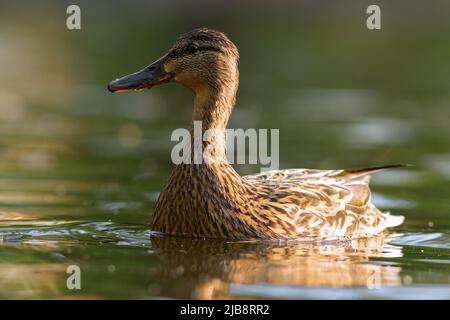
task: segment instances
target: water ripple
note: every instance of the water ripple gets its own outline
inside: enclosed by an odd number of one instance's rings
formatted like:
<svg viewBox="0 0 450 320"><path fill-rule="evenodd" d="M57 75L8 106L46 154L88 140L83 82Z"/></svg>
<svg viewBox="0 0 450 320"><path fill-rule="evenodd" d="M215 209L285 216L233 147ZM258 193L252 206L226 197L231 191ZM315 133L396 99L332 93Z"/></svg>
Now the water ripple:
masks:
<svg viewBox="0 0 450 320"><path fill-rule="evenodd" d="M415 246L428 247L442 249L450 249L450 235L441 233L408 233L394 238L391 243L393 244L407 246Z"/></svg>

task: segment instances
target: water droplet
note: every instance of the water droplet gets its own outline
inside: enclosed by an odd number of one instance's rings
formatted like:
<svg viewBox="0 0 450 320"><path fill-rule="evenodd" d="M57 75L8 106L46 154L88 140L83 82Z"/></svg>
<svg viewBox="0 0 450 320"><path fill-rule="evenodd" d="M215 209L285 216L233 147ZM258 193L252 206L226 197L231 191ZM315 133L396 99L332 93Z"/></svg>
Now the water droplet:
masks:
<svg viewBox="0 0 450 320"><path fill-rule="evenodd" d="M412 284L413 280L413 278L411 276L407 275L406 274L403 278L403 282L405 285L409 285Z"/></svg>
<svg viewBox="0 0 450 320"><path fill-rule="evenodd" d="M108 266L107 268L108 272L112 273L115 272L116 268L115 265L111 265L113 264L109 265Z"/></svg>
<svg viewBox="0 0 450 320"><path fill-rule="evenodd" d="M142 136L142 131L140 127L136 124L134 123L126 123L119 128L118 135L118 140L120 144L124 147L129 148L134 148L140 145L141 144Z"/></svg>

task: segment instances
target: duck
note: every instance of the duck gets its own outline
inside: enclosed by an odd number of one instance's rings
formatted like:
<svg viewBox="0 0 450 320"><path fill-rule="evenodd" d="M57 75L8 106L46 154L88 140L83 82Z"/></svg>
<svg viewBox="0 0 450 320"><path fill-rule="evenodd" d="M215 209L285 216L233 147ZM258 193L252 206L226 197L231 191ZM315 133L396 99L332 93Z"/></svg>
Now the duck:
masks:
<svg viewBox="0 0 450 320"><path fill-rule="evenodd" d="M112 92L136 91L169 83L181 84L192 91L194 97L191 130L195 121L201 121L203 131L214 130L215 134L201 144L210 151L200 155L202 161L198 163L183 162L175 165L157 201L151 220L151 231L159 234L184 237L244 240L312 241L367 238L384 233L388 228L400 225L405 218L380 211L372 202L369 184L371 174L382 169L398 167L403 165L395 165L358 169L321 170L317 169L290 169L266 171L253 175L241 176L226 160L226 134L219 134L225 131L236 101L239 79L239 52L234 43L222 32L207 28L198 28L180 36L163 56L140 71L115 79L108 84L108 90ZM188 152L192 155L197 151L192 147Z"/></svg>

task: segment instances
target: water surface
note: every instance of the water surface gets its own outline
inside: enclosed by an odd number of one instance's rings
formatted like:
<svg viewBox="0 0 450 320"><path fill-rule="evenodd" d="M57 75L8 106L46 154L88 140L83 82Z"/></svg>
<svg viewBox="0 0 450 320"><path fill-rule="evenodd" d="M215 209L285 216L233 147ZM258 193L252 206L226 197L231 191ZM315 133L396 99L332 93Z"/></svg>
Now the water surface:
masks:
<svg viewBox="0 0 450 320"><path fill-rule="evenodd" d="M229 298L348 299L363 298L386 299L450 299L450 293L450 91L448 87L450 81L450 37L448 21L436 11L403 11L394 6L386 13L386 22L397 12L402 11L409 19L400 19L370 39L362 28L357 6L331 12L319 7L309 6L275 13L269 8L256 15L244 5L239 12L227 7L210 8L212 14L203 16L188 8L180 15L160 4L161 18L149 19L144 13L149 7L126 7L119 3L91 6L86 3L84 15L86 24L82 32L70 33L60 25L65 7L52 4L34 8L36 14L30 15L30 7L17 5L6 8L0 21L0 63L3 67L0 84L0 298ZM397 163L412 163L415 167L378 173L372 180L373 202L382 209L406 216L405 223L385 237L333 243L294 243L236 242L167 238L151 234L149 222L158 195L170 171L171 130L189 125L192 98L187 90L172 85L135 94L113 95L106 91L106 83L116 77L138 69L161 55L176 35L197 25L209 25L228 31L241 50L241 84L237 107L230 123L231 128L280 128L280 168L306 167L327 169L369 166ZM82 289L70 291L66 286L66 267L75 264L82 269ZM258 166L237 166L241 174L257 172ZM36 19L42 13L47 19Z"/></svg>

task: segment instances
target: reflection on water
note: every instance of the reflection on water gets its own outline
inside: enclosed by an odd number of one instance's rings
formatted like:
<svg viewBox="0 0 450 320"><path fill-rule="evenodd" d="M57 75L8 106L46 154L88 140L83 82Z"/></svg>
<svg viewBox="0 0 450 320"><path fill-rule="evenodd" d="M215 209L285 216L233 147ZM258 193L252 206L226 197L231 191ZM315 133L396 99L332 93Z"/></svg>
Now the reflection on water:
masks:
<svg viewBox="0 0 450 320"><path fill-rule="evenodd" d="M448 235L437 233L398 234L336 242L294 243L245 241L241 242L231 242L208 239L192 239L154 235L144 226L121 225L113 222L83 222L55 220L53 225L40 218L42 223L34 222L1 227L0 240L0 297L30 298L34 297L73 298L79 297L88 298L121 297L221 299L236 298L387 298L403 298L406 291L409 298L427 297L420 288L415 294L407 290L409 286L432 282L445 286L430 286L430 297L439 298L450 297L449 278L450 252ZM67 276L65 269L72 264L80 265L83 271L83 292L72 292L65 287ZM123 289L124 280L128 287Z"/></svg>
<svg viewBox="0 0 450 320"><path fill-rule="evenodd" d="M230 286L249 285L259 284L264 290L270 290L270 285L300 287L324 287L331 288L362 287L372 289L379 289L385 286L397 286L401 284L400 274L401 268L397 266L370 263L369 257L385 257L394 258L402 256L401 247L384 244L385 237L357 240L346 243L332 243L324 245L312 244L297 244L293 245L262 243L241 243L184 239L167 237L163 238L152 237L153 252L159 256L160 264L151 273L159 285L157 293L162 296L182 298L209 299L216 298L220 299L236 297L230 290Z"/></svg>
<svg viewBox="0 0 450 320"><path fill-rule="evenodd" d="M86 267L82 270L97 269L97 248L86 251L90 246L109 245L119 248L139 248L139 254L128 252L126 256L141 259L143 255L156 258L156 262L142 264L135 270L142 286L147 289L144 295L148 297L192 298L201 299L270 296L271 287L287 286L291 288L364 288L368 290L376 290L402 284L401 267L394 263L374 262L370 259L390 259L402 257L402 247L389 244L390 239L384 236L341 242L302 243L246 242L232 242L156 236L144 230L128 229L108 223L80 223L65 227L55 227L59 232L48 229L44 221L39 232L34 228L11 231L0 238L7 263L0 263L0 297L14 290L10 297L71 297L70 292L64 286L67 266L74 263ZM108 271L129 269L131 260L119 262L109 259L107 267L100 276L108 279ZM29 260L12 263L14 255L21 251L29 252ZM85 297L103 297L94 291L85 293ZM248 286L259 286L250 294L244 291ZM122 282L121 278L110 278L113 284ZM94 285L89 281L88 287Z"/></svg>
<svg viewBox="0 0 450 320"><path fill-rule="evenodd" d="M59 284L59 280L65 271L64 265L58 264L50 264L46 263L36 264L4 263L0 265L0 292L0 298L31 298L49 296L60 296Z"/></svg>

